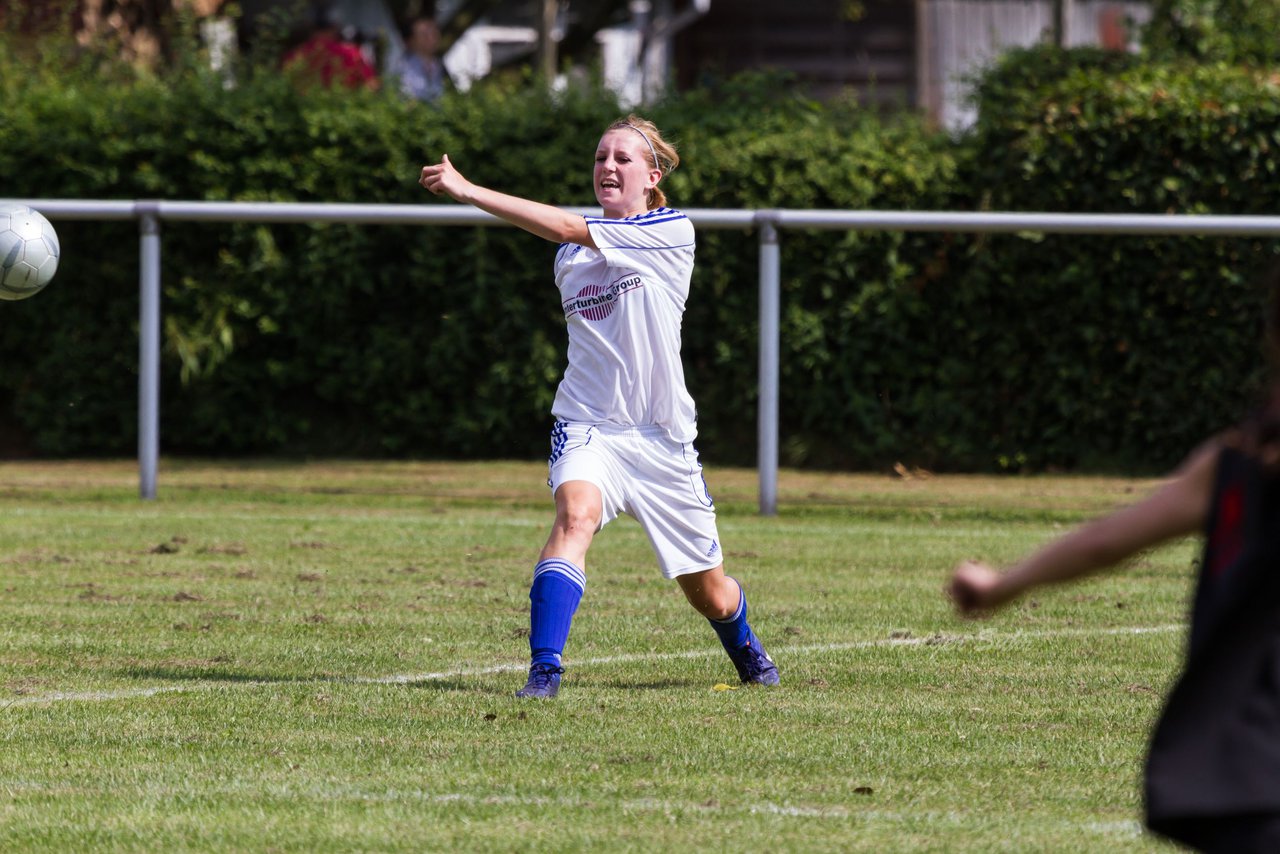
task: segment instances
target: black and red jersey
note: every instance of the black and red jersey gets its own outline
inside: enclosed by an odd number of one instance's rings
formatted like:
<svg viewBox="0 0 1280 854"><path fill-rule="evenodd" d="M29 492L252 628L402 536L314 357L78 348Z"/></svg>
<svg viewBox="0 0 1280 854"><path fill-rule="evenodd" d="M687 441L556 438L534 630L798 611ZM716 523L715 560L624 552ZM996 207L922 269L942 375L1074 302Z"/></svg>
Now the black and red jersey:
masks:
<svg viewBox="0 0 1280 854"><path fill-rule="evenodd" d="M1184 670L1167 701L1152 738L1146 769L1147 824L1159 833L1185 819L1220 818L1250 814L1280 814L1280 477L1240 450L1224 447L1219 457L1203 555L1191 610L1191 625Z"/></svg>

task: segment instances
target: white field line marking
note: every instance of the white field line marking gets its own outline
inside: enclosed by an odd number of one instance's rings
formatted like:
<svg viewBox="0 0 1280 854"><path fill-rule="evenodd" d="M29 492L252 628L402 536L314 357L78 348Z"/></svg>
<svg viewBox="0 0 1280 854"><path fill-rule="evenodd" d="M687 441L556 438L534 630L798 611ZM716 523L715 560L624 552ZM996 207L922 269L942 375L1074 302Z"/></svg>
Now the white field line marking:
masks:
<svg viewBox="0 0 1280 854"><path fill-rule="evenodd" d="M985 632L974 635L949 635L939 634L923 637L894 638L784 647L773 650L779 657L805 654L894 647L944 646L964 644L1010 644L1029 639L1159 634L1185 631L1184 623L1158 626L1099 629L1061 629L1037 631L1018 631L1006 634ZM272 680L249 680L233 683L210 680L187 684L91 692L64 692L16 697L0 705L0 709L72 701L87 702L142 698L170 693L185 693L231 684L252 687L262 687L279 683ZM525 671L528 665L522 662L442 671L372 677L352 677L316 678L314 682L361 684L409 684ZM723 654L719 648L671 653L639 653L570 660L571 666L578 667L714 657Z"/></svg>
<svg viewBox="0 0 1280 854"><path fill-rule="evenodd" d="M41 695L20 696L6 702L0 702L0 711L11 707L53 703L61 701L91 701L144 698L169 693L181 693L198 689L194 686L180 685L158 686L146 688L112 690L96 692L57 692ZM249 684L267 684L265 683L245 683Z"/></svg>
<svg viewBox="0 0 1280 854"><path fill-rule="evenodd" d="M328 804L340 801L367 803L412 803L434 805L460 805L466 807L515 807L519 808L598 809L605 806L610 812L721 815L728 814L773 815L785 818L843 820L861 824L878 823L962 827L981 822L1007 824L1006 817L954 811L898 811L840 805L800 805L762 801L732 803L718 802L683 802L649 798L634 798L604 803L599 799L558 795L554 796L432 791L418 788L379 790L340 784L319 785L271 784L254 790L257 794L284 799L310 799ZM1138 838L1144 831L1137 820L1075 822L1067 819L1045 822L1050 825L1108 837ZM165 789L163 797L180 797L191 791L203 797L218 795L243 796L243 787L197 786L177 791ZM8 792L49 792L54 790L44 783L24 780L0 780Z"/></svg>
<svg viewBox="0 0 1280 854"><path fill-rule="evenodd" d="M935 635L924 637L896 638L786 647L774 650L778 656L902 646L938 646L963 643L1008 643L1026 639L1061 637L1133 635L1160 633L1184 630L1184 624L1167 626L1102 629L1023 631L1006 634L985 633L976 635ZM440 680L459 677L489 675L508 672L524 672L528 667L527 663L497 665L484 668L377 677L357 677L350 680L357 683L402 684ZM719 648L710 648L685 652L649 654L641 653L583 659L567 659L565 663L574 667L653 661L717 657L724 654Z"/></svg>

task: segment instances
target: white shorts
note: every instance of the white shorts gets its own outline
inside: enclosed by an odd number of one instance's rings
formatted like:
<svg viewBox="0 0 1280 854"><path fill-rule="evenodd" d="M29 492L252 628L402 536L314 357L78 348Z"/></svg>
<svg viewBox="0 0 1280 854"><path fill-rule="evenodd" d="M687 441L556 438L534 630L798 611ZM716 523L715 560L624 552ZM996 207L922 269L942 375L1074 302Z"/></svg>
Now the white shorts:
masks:
<svg viewBox="0 0 1280 854"><path fill-rule="evenodd" d="M553 493L565 482L580 480L592 483L601 491L602 505L601 529L621 513L633 516L641 524L656 555L663 575L667 578L713 569L722 563L714 506L694 446L672 441L661 427L630 427L557 421L552 431L548 481Z"/></svg>

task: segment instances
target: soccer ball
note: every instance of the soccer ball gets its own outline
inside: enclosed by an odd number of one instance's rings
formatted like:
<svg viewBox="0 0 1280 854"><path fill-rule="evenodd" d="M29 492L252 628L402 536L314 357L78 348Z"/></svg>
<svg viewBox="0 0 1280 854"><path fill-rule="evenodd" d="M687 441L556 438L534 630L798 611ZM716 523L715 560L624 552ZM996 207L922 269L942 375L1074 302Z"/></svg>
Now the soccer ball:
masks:
<svg viewBox="0 0 1280 854"><path fill-rule="evenodd" d="M60 256L60 245L55 231L46 218L38 212L24 205L8 203L0 205L0 300L19 300L32 296L44 288L55 274Z"/></svg>

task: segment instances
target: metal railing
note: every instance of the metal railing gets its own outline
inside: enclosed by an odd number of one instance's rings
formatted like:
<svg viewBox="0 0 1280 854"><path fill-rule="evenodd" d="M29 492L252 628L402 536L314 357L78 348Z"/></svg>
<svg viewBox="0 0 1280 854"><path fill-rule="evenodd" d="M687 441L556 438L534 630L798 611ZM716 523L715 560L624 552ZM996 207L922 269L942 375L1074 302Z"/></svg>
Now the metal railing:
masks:
<svg viewBox="0 0 1280 854"><path fill-rule="evenodd" d="M1280 237L1280 216L1251 216L1006 213L870 211L684 209L697 229L757 230L759 242L759 288L758 507L763 516L777 513L780 357L780 230L787 229L993 233L1031 232L1069 234ZM278 223L341 222L373 225L508 226L504 221L477 209L459 205L413 205L298 203L0 199L28 204L52 220L138 220L140 235L140 294L138 454L141 498L156 498L160 432L159 405L161 220L207 222L273 222ZM598 215L598 209L565 208L571 212Z"/></svg>

